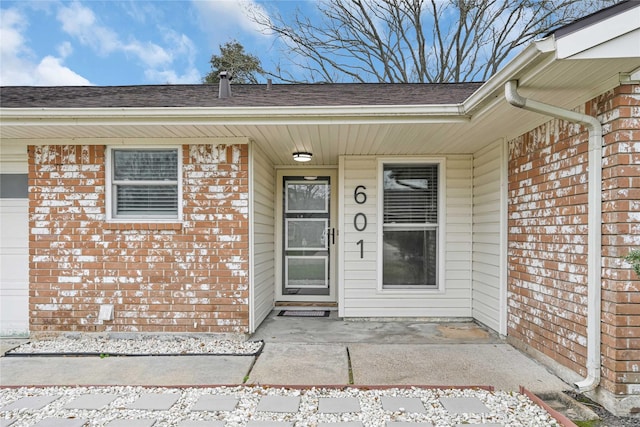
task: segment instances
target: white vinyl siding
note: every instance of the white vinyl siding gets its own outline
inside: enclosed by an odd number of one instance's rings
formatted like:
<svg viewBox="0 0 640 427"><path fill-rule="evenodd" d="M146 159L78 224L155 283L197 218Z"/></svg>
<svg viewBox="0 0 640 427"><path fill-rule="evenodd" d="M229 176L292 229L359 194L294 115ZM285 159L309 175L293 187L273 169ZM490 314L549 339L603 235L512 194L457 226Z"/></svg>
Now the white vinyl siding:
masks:
<svg viewBox="0 0 640 427"><path fill-rule="evenodd" d="M439 249L444 271L441 277L443 281L439 290L395 290L382 289L378 282L379 266L377 251L379 246L378 237L378 158L348 156L341 159L343 207L341 212L343 274L341 278L341 316L350 317L471 317L471 269L472 157L466 155L446 156L441 165L445 172L442 190L445 198L443 213L445 220L443 225L444 239ZM366 187L367 202L358 205L354 198L354 189L360 185ZM362 231L356 231L353 222L358 212L367 216L367 228ZM399 157L391 161L397 163L418 160L429 164L429 158ZM361 246L356 243L363 240L361 260Z"/></svg>
<svg viewBox="0 0 640 427"><path fill-rule="evenodd" d="M253 283L252 301L253 321L251 327L252 333L273 309L275 298L275 245L274 241L275 233L275 171L268 158L260 148L255 144L251 146L252 152L252 193L253 215L251 219L253 223L253 255L252 259Z"/></svg>
<svg viewBox="0 0 640 427"><path fill-rule="evenodd" d="M501 333L507 333L501 330L501 317L503 308L501 304L501 271L503 263L501 253L501 240L502 218L501 211L503 203L502 195L504 160L504 151L502 141L497 141L474 155L474 162L473 255L473 317L487 326Z"/></svg>

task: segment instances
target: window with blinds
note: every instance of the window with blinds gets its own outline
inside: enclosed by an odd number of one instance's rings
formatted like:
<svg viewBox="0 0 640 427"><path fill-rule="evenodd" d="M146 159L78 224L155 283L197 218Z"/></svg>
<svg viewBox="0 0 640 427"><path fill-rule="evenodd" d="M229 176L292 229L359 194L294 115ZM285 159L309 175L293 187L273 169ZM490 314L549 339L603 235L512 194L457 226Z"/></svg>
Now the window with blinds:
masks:
<svg viewBox="0 0 640 427"><path fill-rule="evenodd" d="M437 224L438 220L438 164L431 165L384 165L384 209L384 224L424 224L428 223Z"/></svg>
<svg viewBox="0 0 640 427"><path fill-rule="evenodd" d="M136 219L140 218L151 219L178 219L178 190L179 162L178 149L111 149L112 217L118 219L129 218Z"/></svg>
<svg viewBox="0 0 640 427"><path fill-rule="evenodd" d="M438 268L438 221L439 164L383 164L383 288L437 288Z"/></svg>

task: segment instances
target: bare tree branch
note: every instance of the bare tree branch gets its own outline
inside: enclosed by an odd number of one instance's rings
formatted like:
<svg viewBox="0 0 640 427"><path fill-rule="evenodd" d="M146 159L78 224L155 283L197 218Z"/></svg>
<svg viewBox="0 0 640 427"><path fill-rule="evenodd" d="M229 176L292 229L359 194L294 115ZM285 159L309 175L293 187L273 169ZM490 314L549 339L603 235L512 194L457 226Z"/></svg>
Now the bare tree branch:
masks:
<svg viewBox="0 0 640 427"><path fill-rule="evenodd" d="M274 36L283 47L280 62L265 74L286 82L309 81L340 82L449 82L485 80L493 74L523 46L558 27L615 2L616 0L340 0L319 0L317 4L318 17L309 18L298 9L290 16L284 17L277 13L269 15L258 9L249 10L249 15L265 32Z"/></svg>

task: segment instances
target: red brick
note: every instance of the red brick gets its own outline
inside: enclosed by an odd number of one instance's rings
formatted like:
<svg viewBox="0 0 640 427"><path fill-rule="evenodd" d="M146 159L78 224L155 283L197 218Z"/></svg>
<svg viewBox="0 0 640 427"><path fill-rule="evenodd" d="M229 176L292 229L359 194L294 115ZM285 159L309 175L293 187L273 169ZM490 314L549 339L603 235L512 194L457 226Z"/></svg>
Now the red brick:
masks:
<svg viewBox="0 0 640 427"><path fill-rule="evenodd" d="M31 328L34 332L51 331L90 331L193 332L193 319L209 319L214 310L233 321L198 326L197 332L248 332L248 294L242 291L239 299L237 289L247 287L247 277L236 277L226 264L228 257L234 257L233 265L246 271L248 267L248 235L247 206L231 206L231 200L248 200L248 151L246 146L183 146L183 171L184 215L190 226L179 222L161 223L105 223L105 146L58 145L60 146L29 146L30 229L40 228L44 234L30 235L30 294ZM96 317L102 303L115 303L115 320L100 325ZM200 188L218 185L224 199L211 197ZM187 216L203 212L226 215L203 220ZM208 291L202 291L193 284L208 283ZM218 240L239 240L234 244L217 244ZM42 304L52 309L36 311L36 304ZM205 162L217 162L217 171ZM194 177L200 173L205 173L205 177ZM207 253L201 254L206 243ZM238 164L228 164L238 158ZM72 309L60 309L61 304ZM221 239L222 232L229 236Z"/></svg>
<svg viewBox="0 0 640 427"><path fill-rule="evenodd" d="M558 120L552 120L542 126L509 142L508 278L509 304L508 333L576 372L584 373L584 346L572 340L584 338L586 321L584 292L586 281L586 240L582 237L587 231L587 176L588 164L585 156L588 146L585 132L570 136L571 127ZM640 282L637 276L621 262L621 257L640 244L640 224L637 216L640 209L640 152L636 149L640 143L640 133L637 129L637 99L638 85L625 85L606 93L587 103L585 112L605 120L602 181L603 193L602 285L603 291L602 339L603 351L603 388L616 393L624 393L626 389L619 373L640 370ZM566 331L581 331L574 337L567 336ZM568 258L566 254L581 255Z"/></svg>

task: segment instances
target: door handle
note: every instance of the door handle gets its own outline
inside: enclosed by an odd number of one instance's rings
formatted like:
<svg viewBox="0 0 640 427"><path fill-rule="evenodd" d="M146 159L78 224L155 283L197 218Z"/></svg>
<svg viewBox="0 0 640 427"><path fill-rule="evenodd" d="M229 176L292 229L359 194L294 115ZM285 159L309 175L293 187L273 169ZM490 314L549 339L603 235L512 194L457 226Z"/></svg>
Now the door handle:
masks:
<svg viewBox="0 0 640 427"><path fill-rule="evenodd" d="M328 233L330 237L330 244L335 244L335 228L328 228Z"/></svg>

